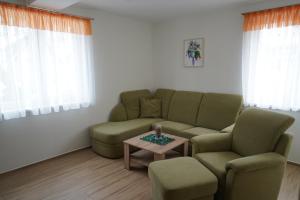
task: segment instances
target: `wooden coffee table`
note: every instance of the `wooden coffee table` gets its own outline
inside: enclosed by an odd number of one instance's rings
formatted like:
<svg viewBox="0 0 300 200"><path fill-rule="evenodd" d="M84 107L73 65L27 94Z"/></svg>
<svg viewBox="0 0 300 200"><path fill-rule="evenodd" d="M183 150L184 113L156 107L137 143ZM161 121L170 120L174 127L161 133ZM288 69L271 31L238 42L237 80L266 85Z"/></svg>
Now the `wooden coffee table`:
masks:
<svg viewBox="0 0 300 200"><path fill-rule="evenodd" d="M132 160L136 161L140 164L147 166L152 161L161 160L166 158L166 153L172 150L177 147L182 146L183 154L183 156L187 156L188 152L188 139L168 134L164 133L161 134L164 135L175 139L175 140L165 145L160 145L149 142L140 139L143 137L155 132L154 131L150 131L127 140L123 141L124 145L124 156L125 168L129 170L130 170L130 164ZM142 150L139 151L148 151L146 152L153 154L152 159L145 160L141 159L137 160L134 156L130 154L130 147L134 147Z"/></svg>

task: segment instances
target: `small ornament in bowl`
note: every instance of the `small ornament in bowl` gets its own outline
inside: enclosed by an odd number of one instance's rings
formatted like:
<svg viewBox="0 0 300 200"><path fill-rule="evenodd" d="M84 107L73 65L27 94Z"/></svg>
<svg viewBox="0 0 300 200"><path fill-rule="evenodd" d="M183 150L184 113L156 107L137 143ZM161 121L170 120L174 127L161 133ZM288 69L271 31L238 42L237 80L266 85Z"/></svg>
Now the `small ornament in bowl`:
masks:
<svg viewBox="0 0 300 200"><path fill-rule="evenodd" d="M158 124L157 124L153 126L153 131L154 129L157 138L160 138L161 136L162 130L162 126Z"/></svg>

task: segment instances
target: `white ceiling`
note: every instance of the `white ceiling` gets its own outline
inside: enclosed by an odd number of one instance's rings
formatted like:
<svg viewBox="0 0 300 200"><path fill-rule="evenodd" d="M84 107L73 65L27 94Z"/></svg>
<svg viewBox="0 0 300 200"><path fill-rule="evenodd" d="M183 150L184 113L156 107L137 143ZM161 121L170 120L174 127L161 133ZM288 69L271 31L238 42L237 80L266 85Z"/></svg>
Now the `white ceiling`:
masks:
<svg viewBox="0 0 300 200"><path fill-rule="evenodd" d="M230 6L255 3L269 0L80 0L79 6L83 7L92 8L113 12L119 14L137 17L155 22L177 16L192 13L200 12L206 10L211 10L223 7Z"/></svg>
<svg viewBox="0 0 300 200"><path fill-rule="evenodd" d="M35 1L30 0L30 5L33 6L41 8L49 9L54 10L60 10L70 6L80 1L81 0L65 0L61 1L45 0L33 0Z"/></svg>

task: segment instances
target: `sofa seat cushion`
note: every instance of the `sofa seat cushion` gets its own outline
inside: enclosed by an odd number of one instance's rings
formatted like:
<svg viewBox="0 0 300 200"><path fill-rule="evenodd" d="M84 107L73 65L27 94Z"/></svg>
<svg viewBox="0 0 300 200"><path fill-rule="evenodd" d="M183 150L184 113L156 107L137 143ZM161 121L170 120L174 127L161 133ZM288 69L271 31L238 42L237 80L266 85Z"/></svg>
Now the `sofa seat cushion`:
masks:
<svg viewBox="0 0 300 200"><path fill-rule="evenodd" d="M225 128L220 131L222 133L232 133L233 129L235 125L236 124L233 124Z"/></svg>
<svg viewBox="0 0 300 200"><path fill-rule="evenodd" d="M209 170L196 160L192 158L188 157L180 157L182 158L169 159L161 161L153 162L149 165L148 172L152 185L152 191L154 199L166 200L201 199L212 199L213 196L217 189L217 178Z"/></svg>
<svg viewBox="0 0 300 200"><path fill-rule="evenodd" d="M176 122L170 121L163 121L161 122L155 123L158 124L162 126L162 132L168 133L174 135L187 138L189 139L190 138L190 134L186 133L184 133L184 130L188 129L193 128L193 126L188 124Z"/></svg>
<svg viewBox="0 0 300 200"><path fill-rule="evenodd" d="M190 136L190 138L196 136L204 134L217 133L219 133L219 131L211 129L209 129L201 127L196 127L182 131L186 134L189 134Z"/></svg>
<svg viewBox="0 0 300 200"><path fill-rule="evenodd" d="M226 169L225 167L227 162L236 159L241 158L241 156L233 152L208 152L204 153L199 153L193 156L199 161L210 170L217 176L221 185L225 185L226 181Z"/></svg>
<svg viewBox="0 0 300 200"><path fill-rule="evenodd" d="M141 118L137 119L119 122L109 122L96 125L91 128L91 137L96 140L109 144L117 144L122 142L127 139L131 138L148 131L150 130L153 123L158 122L163 120L161 119L153 118L155 119L150 118L144 119L145 118Z"/></svg>
<svg viewBox="0 0 300 200"><path fill-rule="evenodd" d="M168 120L173 121L195 125L197 115L201 100L202 100L203 94L199 92L181 91L176 91L174 94L170 103L168 116Z"/></svg>

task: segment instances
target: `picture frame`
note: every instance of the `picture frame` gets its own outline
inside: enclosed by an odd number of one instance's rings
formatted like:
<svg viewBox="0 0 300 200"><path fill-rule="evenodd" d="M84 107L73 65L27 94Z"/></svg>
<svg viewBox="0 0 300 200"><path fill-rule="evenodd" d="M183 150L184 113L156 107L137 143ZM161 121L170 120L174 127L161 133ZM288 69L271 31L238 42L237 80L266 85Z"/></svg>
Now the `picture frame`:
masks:
<svg viewBox="0 0 300 200"><path fill-rule="evenodd" d="M201 37L201 38L188 39L184 40L184 67L189 67L193 68L204 67L204 58L205 60L204 51L204 38Z"/></svg>

